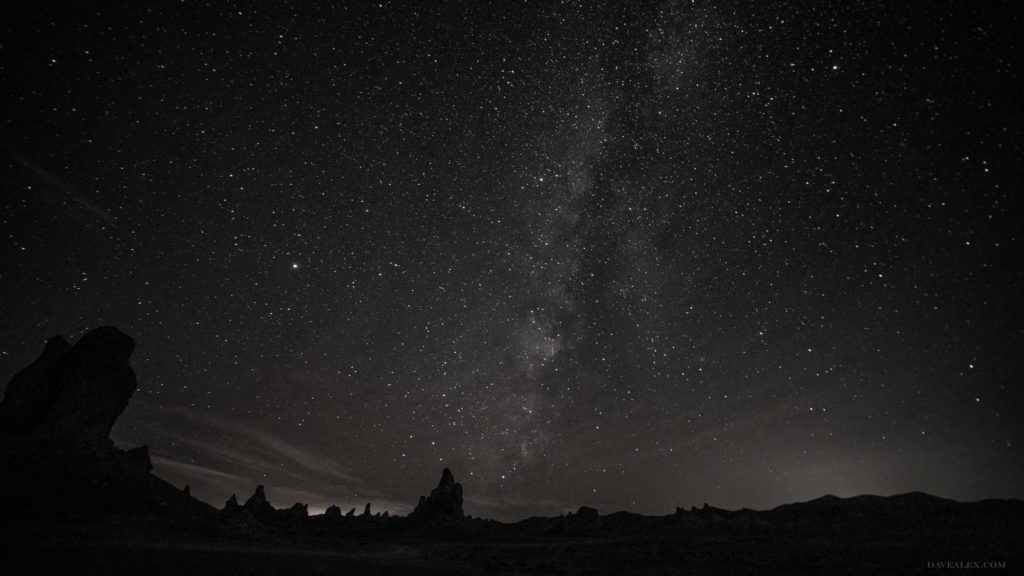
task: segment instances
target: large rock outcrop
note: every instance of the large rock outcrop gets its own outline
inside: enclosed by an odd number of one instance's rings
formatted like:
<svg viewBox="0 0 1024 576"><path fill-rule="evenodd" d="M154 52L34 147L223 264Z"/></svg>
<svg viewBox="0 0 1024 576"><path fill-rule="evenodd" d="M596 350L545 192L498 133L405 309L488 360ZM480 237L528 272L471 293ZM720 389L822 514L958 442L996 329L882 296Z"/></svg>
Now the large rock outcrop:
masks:
<svg viewBox="0 0 1024 576"><path fill-rule="evenodd" d="M114 327L106 326L88 332L73 346L61 336L50 337L38 359L13 377L0 404L0 434L7 436L24 436L47 440L71 440L77 443L107 442L111 429L137 388L136 376L128 361L136 343L132 339Z"/></svg>
<svg viewBox="0 0 1024 576"><path fill-rule="evenodd" d="M143 514L213 530L213 509L152 474L152 462L146 445L126 451L116 448L108 435L137 388L136 377L129 360L135 345L133 339L109 325L87 332L74 346L59 335L48 340L40 357L12 378L0 403L0 508L7 519L17 518L21 526L53 526L92 521L105 515Z"/></svg>
<svg viewBox="0 0 1024 576"><path fill-rule="evenodd" d="M461 484L456 483L450 470L445 468L438 486L432 490L428 497L421 496L419 502L410 517L423 520L452 519L464 519L463 504L463 490Z"/></svg>

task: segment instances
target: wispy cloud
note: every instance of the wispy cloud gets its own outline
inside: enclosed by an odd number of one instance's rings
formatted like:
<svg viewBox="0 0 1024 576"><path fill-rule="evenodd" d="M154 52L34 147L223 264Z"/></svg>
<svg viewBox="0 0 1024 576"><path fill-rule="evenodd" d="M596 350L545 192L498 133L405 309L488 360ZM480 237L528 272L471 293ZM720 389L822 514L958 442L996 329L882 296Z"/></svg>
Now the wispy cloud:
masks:
<svg viewBox="0 0 1024 576"><path fill-rule="evenodd" d="M146 432L151 441L151 453L157 474L179 485L189 484L195 497L219 505L232 492L242 499L258 484L265 484L268 499L278 506L286 506L298 501L308 504L311 513L319 513L329 505L354 506L360 511L366 502L372 502L374 511L388 511L401 514L411 510L411 503L395 500L355 475L332 455L285 440L276 434L243 419L209 415L198 411L140 401L135 404L154 416Z"/></svg>
<svg viewBox="0 0 1024 576"><path fill-rule="evenodd" d="M151 460L155 466L177 470L191 476L196 476L235 481L240 481L244 479L239 476L204 466L184 462L172 458L156 455L152 455Z"/></svg>
<svg viewBox="0 0 1024 576"><path fill-rule="evenodd" d="M309 470L328 475L336 479L351 482L360 482L357 478L328 456L308 450L274 436L250 427L234 426L234 430L261 443L272 451Z"/></svg>
<svg viewBox="0 0 1024 576"><path fill-rule="evenodd" d="M277 436L246 422L221 416L214 417L199 412L173 407L149 405L152 409L171 416L188 420L211 432L202 438L189 437L173 432L162 432L165 436L251 468L279 467L282 458L292 464L296 464L307 471L346 483L359 483L360 479L342 466L330 455L318 452L284 440ZM218 439L232 439L230 444L217 443Z"/></svg>

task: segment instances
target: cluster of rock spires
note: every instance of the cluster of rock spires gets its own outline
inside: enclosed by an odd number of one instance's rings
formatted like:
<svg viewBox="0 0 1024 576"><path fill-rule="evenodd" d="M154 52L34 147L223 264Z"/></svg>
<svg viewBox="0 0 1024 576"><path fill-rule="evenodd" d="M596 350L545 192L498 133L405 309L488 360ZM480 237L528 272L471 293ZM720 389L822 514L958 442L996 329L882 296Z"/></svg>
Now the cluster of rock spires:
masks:
<svg viewBox="0 0 1024 576"><path fill-rule="evenodd" d="M462 507L462 485L455 482L454 477L450 470L445 468L438 486L432 490L430 496L421 496L417 508L409 515L410 519L430 522L465 518ZM303 518L308 517L308 508L306 504L298 503L287 509L275 509L266 498L264 485L259 485L244 504L240 504L236 494L232 494L222 509L224 513L233 516L244 515L248 518L257 519ZM343 518L356 518L356 508L351 508L343 517L341 508L336 505L331 505L325 510L324 517L328 520L339 520ZM371 503L367 503L359 518L390 518L389 511L372 513Z"/></svg>

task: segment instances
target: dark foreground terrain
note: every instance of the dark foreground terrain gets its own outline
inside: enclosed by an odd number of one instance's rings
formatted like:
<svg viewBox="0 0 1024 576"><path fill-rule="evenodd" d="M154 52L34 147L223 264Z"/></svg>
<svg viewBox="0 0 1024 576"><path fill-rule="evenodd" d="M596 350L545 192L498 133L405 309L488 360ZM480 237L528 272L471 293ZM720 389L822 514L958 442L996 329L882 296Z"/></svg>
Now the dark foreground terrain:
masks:
<svg viewBox="0 0 1024 576"><path fill-rule="evenodd" d="M528 524L488 525L476 520L432 530L397 518L388 523L353 520L330 527L323 517L310 517L303 525L267 526L265 535L238 536L227 525L169 526L162 518L141 516L118 517L27 535L5 530L6 562L18 574L110 573L115 574L525 574L866 574L935 573L936 562L996 561L995 570L1013 574L1021 565L1020 518L998 521L1002 514L983 510L1005 508L1007 503L957 504L919 495L878 500L879 507L925 501L976 515L974 521L959 513L956 520L939 522L939 508L929 527L925 522L882 525L857 519L858 499L829 502L817 501L793 507L789 512L805 516L807 520L770 522L781 515L774 511L740 514L731 519L681 517L602 516L602 526L586 530L565 529L558 518ZM822 518L846 517L826 523Z"/></svg>
<svg viewBox="0 0 1024 576"><path fill-rule="evenodd" d="M12 378L0 408L0 564L4 574L798 574L893 574L968 571L1020 573L1024 552L1024 503L1010 499L961 503L916 492L892 497L865 496L843 499L830 496L764 511L729 511L706 506L655 518L623 512L602 515L587 506L558 518L531 518L511 525L464 516L462 488L449 470L407 518L331 509L311 517L302 503L283 510L270 506L261 486L242 504L234 496L218 510L153 475L147 447L119 451L109 439L109 431L135 391L135 375L128 362L135 343L109 326L87 334L74 346L58 336L50 340L39 359Z"/></svg>
<svg viewBox="0 0 1024 576"><path fill-rule="evenodd" d="M422 574L893 574L936 573L933 562L982 560L997 561L998 567L988 570L1014 574L1020 565L1019 543L1006 536L987 541L978 533L962 536L946 531L889 530L881 533L853 535L693 535L611 532L587 536L504 534L483 538L458 539L430 538L415 534L291 538L239 539L224 535L205 537L183 534L120 535L120 526L84 527L78 536L53 535L18 543L6 563L17 574Z"/></svg>

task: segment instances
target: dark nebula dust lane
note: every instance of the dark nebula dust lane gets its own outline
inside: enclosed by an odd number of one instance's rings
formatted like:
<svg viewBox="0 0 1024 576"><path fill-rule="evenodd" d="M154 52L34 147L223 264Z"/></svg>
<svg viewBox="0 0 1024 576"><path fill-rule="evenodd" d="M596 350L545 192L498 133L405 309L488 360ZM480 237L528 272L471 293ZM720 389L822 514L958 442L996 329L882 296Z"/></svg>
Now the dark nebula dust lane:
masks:
<svg viewBox="0 0 1024 576"><path fill-rule="evenodd" d="M94 326L114 324L135 339L139 390L112 435L123 446L149 443L157 473L214 505L263 483L275 506L307 501L314 512L336 503L406 514L441 467L450 467L466 487L466 513L505 520L590 506L659 515L690 504L762 508L820 496L921 491L953 498L1024 497L1021 265L1022 78L1018 19L1009 1L895 6L871 2L758 4L671 2L350 3L334 7L278 2L70 7L53 2L19 8L4 20L0 276L0 374L5 383L56 333L76 338Z"/></svg>

